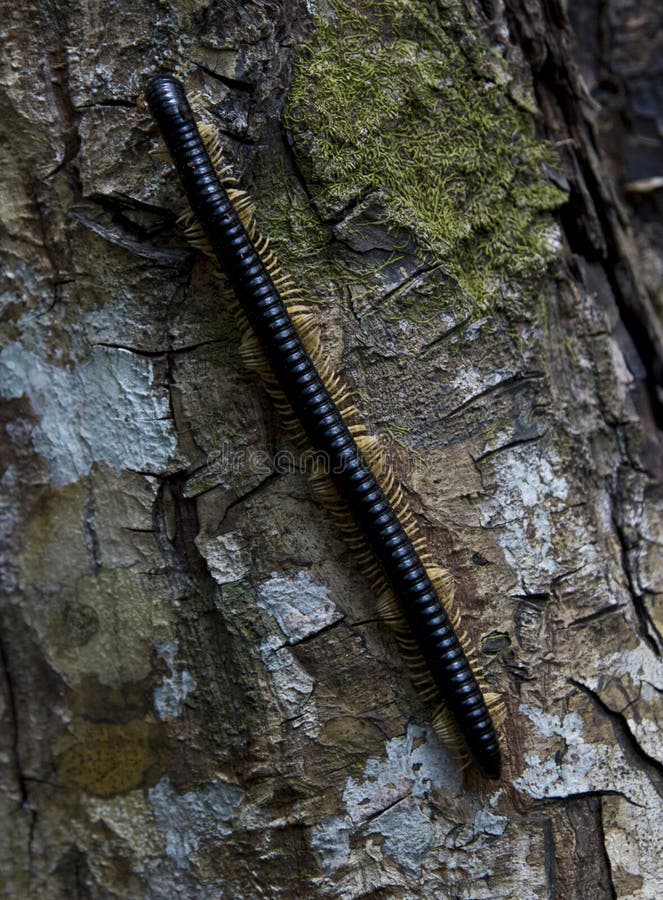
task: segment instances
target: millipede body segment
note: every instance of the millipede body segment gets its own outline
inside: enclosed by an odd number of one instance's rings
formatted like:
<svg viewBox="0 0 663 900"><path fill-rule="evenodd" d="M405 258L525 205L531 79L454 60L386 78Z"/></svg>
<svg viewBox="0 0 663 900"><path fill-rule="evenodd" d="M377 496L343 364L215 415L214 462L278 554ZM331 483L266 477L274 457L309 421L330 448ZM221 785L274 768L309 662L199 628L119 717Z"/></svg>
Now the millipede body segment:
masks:
<svg viewBox="0 0 663 900"><path fill-rule="evenodd" d="M328 460L330 479L370 548L406 622L410 637L416 644L439 695L439 700L451 715L468 754L485 777L497 778L500 774L500 752L493 720L477 677L418 549L383 486L367 461L337 401L312 360L286 302L253 230L246 227L199 131L181 82L169 75L152 78L145 96L178 172L192 210L259 343L281 391L313 447Z"/></svg>

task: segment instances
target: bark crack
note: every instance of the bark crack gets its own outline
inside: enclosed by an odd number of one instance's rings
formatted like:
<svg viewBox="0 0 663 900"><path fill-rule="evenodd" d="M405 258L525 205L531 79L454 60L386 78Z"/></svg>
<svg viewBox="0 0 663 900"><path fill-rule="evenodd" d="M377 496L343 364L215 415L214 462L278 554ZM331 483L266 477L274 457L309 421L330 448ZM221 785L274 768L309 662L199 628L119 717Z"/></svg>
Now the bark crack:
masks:
<svg viewBox="0 0 663 900"><path fill-rule="evenodd" d="M181 347L150 351L116 342L100 341L94 341L90 342L95 346L100 346L105 348L122 350L146 358L162 358L170 354L176 355L193 352L203 347L216 344L223 343L223 339L217 338L202 341Z"/></svg>
<svg viewBox="0 0 663 900"><path fill-rule="evenodd" d="M501 445L498 447L487 450L478 456L472 458L475 465L494 455L511 449L515 447L539 441L548 434L549 430L547 427L543 431L529 437L518 438Z"/></svg>
<svg viewBox="0 0 663 900"><path fill-rule="evenodd" d="M70 24L62 6L57 3L49 3L54 32L50 55L50 66L53 73L51 81L54 96L64 124L63 130L64 148L62 161L46 177L50 178L62 170L66 170L73 195L79 199L82 195L82 184L78 167L74 162L80 150L81 140L78 126L79 114L72 100L69 73L69 46L66 36L70 35ZM54 262L54 270L58 272L58 267Z"/></svg>
<svg viewBox="0 0 663 900"><path fill-rule="evenodd" d="M328 623L317 630L302 637L293 639L284 643L281 647L294 647L304 645L316 639L334 629L345 622L345 616L343 614L332 622Z"/></svg>
<svg viewBox="0 0 663 900"><path fill-rule="evenodd" d="M544 868L547 884L547 900L555 900L557 893L557 875L556 852L553 823L549 818L543 824L543 834Z"/></svg>
<svg viewBox="0 0 663 900"><path fill-rule="evenodd" d="M197 509L195 499L186 497L184 490L187 475L183 472L179 472L162 478L154 503L153 518L155 537L163 555L174 566L178 560L184 564L184 569L188 576L196 581L207 581L212 577L205 559L200 552L196 544L199 528ZM169 519L171 527L169 535Z"/></svg>
<svg viewBox="0 0 663 900"><path fill-rule="evenodd" d="M228 88L242 92L252 94L256 92L257 84L247 81L223 75L212 69L199 63L195 66L213 79L219 82Z"/></svg>
<svg viewBox="0 0 663 900"><path fill-rule="evenodd" d="M28 793L26 780L23 774L20 761L18 729L18 710L12 675L2 635L0 632L0 660L6 685L12 729L12 738L11 742L13 763L20 794L22 807L28 808Z"/></svg>
<svg viewBox="0 0 663 900"><path fill-rule="evenodd" d="M427 263L415 269L413 272L407 274L403 280L380 297L380 303L382 304L400 293L405 291L415 282L423 276L441 269L441 266L432 266ZM448 330L442 337L446 336L458 326L454 326L454 328ZM431 346L437 341L433 341L427 346ZM443 339L440 337L435 340Z"/></svg>
<svg viewBox="0 0 663 900"><path fill-rule="evenodd" d="M575 619L569 623L567 627L582 627L604 617L604 616L612 614L626 608L626 604L620 603L615 604L606 604L594 612L585 616Z"/></svg>
<svg viewBox="0 0 663 900"><path fill-rule="evenodd" d="M645 592L639 592L633 572L630 558L634 548L630 544L624 528L618 518L617 514L613 513L613 523L616 535L621 549L622 567L626 580L627 587L638 622L638 631L642 639L657 657L661 655L660 645L663 640L652 619L646 607L644 600Z"/></svg>
<svg viewBox="0 0 663 900"><path fill-rule="evenodd" d="M100 545L95 523L96 515L96 498L93 484L90 479L86 479L84 487L84 503L83 534L84 542L90 556L90 564L93 575L97 575L102 567Z"/></svg>
<svg viewBox="0 0 663 900"><path fill-rule="evenodd" d="M219 531L226 521L230 512L238 506L243 504L253 497L258 494L280 477L281 473L275 470L271 472L259 482L232 500L225 509L224 513L217 526L217 531Z"/></svg>
<svg viewBox="0 0 663 900"><path fill-rule="evenodd" d="M602 807L600 799L596 805L594 819L597 831L597 844L600 849L601 859L600 861L602 874L605 876L610 894L611 900L617 900L617 893L612 875L612 867L605 840L605 832L603 824Z"/></svg>
<svg viewBox="0 0 663 900"><path fill-rule="evenodd" d="M425 345L417 355L417 359L423 358L442 343L458 333L471 321L471 316L466 316L461 319L451 327L445 330Z"/></svg>
<svg viewBox="0 0 663 900"><path fill-rule="evenodd" d="M37 819L37 811L30 803L28 787L28 779L22 768L19 746L19 724L18 703L9 658L3 638L4 626L0 631L0 664L5 682L12 734L11 739L11 753L13 765L20 797L20 808L28 812L30 817L27 852L28 870L32 871L32 849Z"/></svg>
<svg viewBox="0 0 663 900"><path fill-rule="evenodd" d="M539 381L544 378L543 372L533 371L531 372L525 372L506 377L495 384L490 385L474 394L442 417L439 421L444 422L471 406L477 401L496 393L516 385L530 381Z"/></svg>
<svg viewBox="0 0 663 900"><path fill-rule="evenodd" d="M377 811L361 821L360 827L364 828L371 823L402 802L410 797L412 792L409 789L405 794L400 796Z"/></svg>
<svg viewBox="0 0 663 900"><path fill-rule="evenodd" d="M626 757L630 763L642 771L649 779L653 787L659 795L663 798L663 764L648 754L640 744L630 728L627 720L623 713L615 710L608 706L598 693L586 685L574 679L568 679L570 683L589 697L598 709L611 721L615 734ZM622 793L616 791L600 793Z"/></svg>
<svg viewBox="0 0 663 900"><path fill-rule="evenodd" d="M663 380L663 329L652 303L637 274L622 211L609 179L603 171L603 162L595 127L583 107L590 98L579 77L576 66L567 48L570 44L571 32L566 12L560 3L529 4L520 0L512 0L504 7L509 29L524 52L532 71L536 93L548 127L548 137L553 140L569 135L574 140L564 159L570 169L570 195L559 216L572 252L601 266L615 297L622 323L638 350L646 371L645 384L652 414L660 428L663 424L663 403L659 394Z"/></svg>

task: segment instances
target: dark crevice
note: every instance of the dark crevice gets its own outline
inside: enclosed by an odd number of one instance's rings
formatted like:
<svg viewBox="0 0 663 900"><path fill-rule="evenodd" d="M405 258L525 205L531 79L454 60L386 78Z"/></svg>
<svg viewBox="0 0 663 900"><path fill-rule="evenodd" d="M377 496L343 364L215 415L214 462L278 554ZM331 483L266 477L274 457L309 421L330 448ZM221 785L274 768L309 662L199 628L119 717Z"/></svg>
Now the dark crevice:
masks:
<svg viewBox="0 0 663 900"><path fill-rule="evenodd" d="M295 151L284 129L281 142L286 152L292 171L296 178L310 205L317 213L317 209L311 193L309 189L305 175L301 168Z"/></svg>
<svg viewBox="0 0 663 900"><path fill-rule="evenodd" d="M599 789L573 792L562 794L551 794L541 798L540 802L544 804L555 804L559 803L566 804L571 801L594 799L599 799L606 796L618 796L624 800L632 806L642 808L642 805L635 801L622 791L617 789Z"/></svg>
<svg viewBox="0 0 663 900"><path fill-rule="evenodd" d="M81 225L111 245L119 247L140 258L147 261L151 268L157 266L166 270L180 270L187 265L194 254L192 248L188 247L166 246L160 243L153 243L147 233L136 235L132 233L132 229L116 221L106 224L89 216L79 208L71 210L71 216L77 220Z"/></svg>
<svg viewBox="0 0 663 900"><path fill-rule="evenodd" d="M211 345L223 343L222 339L218 338L198 342L194 344L176 348L165 348L161 350L156 350L150 351L128 345L114 342L100 341L92 341L93 346L98 346L112 349L123 350L142 357L149 358L162 358L172 354L173 355L183 354L193 352L203 347Z"/></svg>
<svg viewBox="0 0 663 900"><path fill-rule="evenodd" d="M359 827L364 828L371 823L405 800L410 796L410 791L404 795L399 797L382 808L361 821Z"/></svg>
<svg viewBox="0 0 663 900"><path fill-rule="evenodd" d="M327 225L336 226L341 224L363 203L376 193L376 189L372 185L365 188L357 195L349 199L347 203L337 212L324 216L318 211L322 222ZM343 243L353 251L353 247L341 238L337 237L336 229L332 229L332 239L339 243ZM377 248L372 248L367 252L371 252ZM389 230L385 225L385 231Z"/></svg>
<svg viewBox="0 0 663 900"><path fill-rule="evenodd" d="M169 545L189 576L199 582L212 580L212 577L207 563L195 543L200 530L197 506L197 499L186 496L186 484L191 474L184 469L162 478L154 505L153 525L157 541L167 553ZM176 388L175 365L173 352L169 350L166 355L167 367L167 382L170 418L178 434L179 432L177 411L174 394Z"/></svg>
<svg viewBox="0 0 663 900"><path fill-rule="evenodd" d="M471 321L471 317L468 316L463 318L450 328L447 329L437 336L423 347L421 351L417 354L417 358L422 358L433 349L437 348L440 344L457 334Z"/></svg>
<svg viewBox="0 0 663 900"><path fill-rule="evenodd" d="M533 593L512 594L511 598L525 601L533 605L542 606L548 603L551 599L551 594L547 592L531 592Z"/></svg>
<svg viewBox="0 0 663 900"><path fill-rule="evenodd" d="M152 239L163 232L170 233L175 229L176 217L171 211L136 201L124 196L94 193L72 206L70 214L82 225L105 240L146 259L167 266L181 266L196 254L191 246L165 246L161 243L155 244Z"/></svg>
<svg viewBox="0 0 663 900"><path fill-rule="evenodd" d="M75 108L79 111L81 110L92 109L100 107L117 107L129 109L136 109L136 100L117 97L119 98L103 98L87 103L80 104Z"/></svg>
<svg viewBox="0 0 663 900"><path fill-rule="evenodd" d="M496 383L487 387L473 395L440 418L440 422L444 422L476 403L477 401L516 385L520 385L530 381L539 381L544 378L543 373L536 371L519 373L515 375L507 377Z"/></svg>
<svg viewBox="0 0 663 900"><path fill-rule="evenodd" d="M125 210L144 213L160 219L165 219L172 223L176 222L177 216L170 210L158 205L153 204L129 195L119 193L115 194L96 191L85 196L86 200L109 212L115 212L123 216ZM130 219L130 224L136 229L138 234L144 233L134 221Z"/></svg>
<svg viewBox="0 0 663 900"><path fill-rule="evenodd" d="M515 439L497 447L486 451L478 456L472 458L475 465L497 454L511 449L518 446L534 443L545 437L549 429L545 430L530 437L526 437Z"/></svg>
<svg viewBox="0 0 663 900"><path fill-rule="evenodd" d="M615 603L606 604L594 612L585 616L575 619L568 624L567 628L582 627L608 615L619 611L625 608L625 604Z"/></svg>
<svg viewBox="0 0 663 900"><path fill-rule="evenodd" d="M663 426L663 341L661 328L653 307L641 288L622 242L623 223L617 199L609 194L605 186L611 184L607 172L603 178L600 151L596 145L592 126L583 108L586 97L578 82L574 61L567 49L571 34L562 6L556 2L543 2L538 21L536 6L531 7L522 0L507 0L505 14L515 44L521 47L531 67L540 107L549 113L542 120L554 119L553 109L561 115L566 132L573 138L572 163L578 167L570 176L571 196L560 217L572 252L601 265L615 298L621 319L641 357L646 373L644 380L653 417L660 430ZM559 134L547 134L555 142Z"/></svg>
<svg viewBox="0 0 663 900"><path fill-rule="evenodd" d="M294 647L308 644L313 641L326 634L340 625L345 622L345 616L340 616L340 617L317 630L300 638L295 638L286 642L282 647Z"/></svg>
<svg viewBox="0 0 663 900"><path fill-rule="evenodd" d="M78 116L71 99L69 84L68 56L65 36L68 31L66 15L55 2L44 4L40 12L40 25L44 33L45 44L48 48L47 63L49 74L45 80L58 113L57 122L54 126L53 145L58 148L55 152L56 160L61 154L61 158L47 176L31 178L28 189L35 216L36 231L53 283L53 298L49 308L53 308L58 302L58 289L55 284L67 270L71 268L67 243L62 241L61 226L56 220L51 189L47 182L50 177L64 170L68 188L73 198L78 200L82 193L81 179L76 162L80 147L80 137L78 129Z"/></svg>
<svg viewBox="0 0 663 900"><path fill-rule="evenodd" d="M10 662L4 639L4 625L0 622L0 665L6 686L11 732L11 755L20 798L20 807L30 815L27 848L27 859L28 871L32 870L32 851L37 820L37 809L32 806L30 802L28 787L28 779L24 774L22 767L19 746L19 705Z"/></svg>
<svg viewBox="0 0 663 900"><path fill-rule="evenodd" d="M185 433L189 434L193 447L204 457L208 457L205 449L198 444L195 430L187 421L184 427L181 427L178 403L175 396L177 388L176 367L176 353L170 348L166 354L166 374L170 417L176 434L181 435ZM186 285L184 289L184 297L188 296L188 291L190 284L191 273L189 272ZM184 484L182 497L186 497L186 484ZM190 470L186 475L186 481L193 474Z"/></svg>
<svg viewBox="0 0 663 900"><path fill-rule="evenodd" d="M273 471L258 483L231 501L226 508L222 517L217 526L217 531L221 529L231 511L238 506L243 504L251 498L262 491L280 477L282 473L278 471Z"/></svg>
<svg viewBox="0 0 663 900"><path fill-rule="evenodd" d="M51 69L52 73L51 86L63 123L64 151L62 161L49 175L53 176L62 170L66 171L73 196L79 199L82 195L82 183L79 170L75 162L80 149L81 141L78 126L79 116L72 99L69 81L69 59L67 37L70 31L70 27L64 7L60 4L51 0L48 4L52 18L52 24L54 31L50 45Z"/></svg>
<svg viewBox="0 0 663 900"><path fill-rule="evenodd" d="M62 896L66 896L70 900L89 900L100 895L96 889L93 893L92 885L97 886L88 865L87 855L74 844L60 858L53 874L64 890ZM55 897L55 884L52 888Z"/></svg>
<svg viewBox="0 0 663 900"><path fill-rule="evenodd" d="M29 809L29 798L26 781L22 771L19 749L18 706L10 664L4 643L4 628L0 632L0 663L7 688L7 695L12 728L12 735L11 744L14 769L21 799L21 807Z"/></svg>
<svg viewBox="0 0 663 900"><path fill-rule="evenodd" d="M428 264L424 264L406 275L402 281L380 296L380 302L381 304L392 299L396 295L409 289L413 283L417 281L421 276L433 271L433 267ZM369 252L375 250L380 251L385 249L381 247L373 247ZM393 249L396 250L395 246Z"/></svg>
<svg viewBox="0 0 663 900"><path fill-rule="evenodd" d="M610 708L597 693L586 685L573 679L569 679L569 683L589 697L592 701L610 720L623 751L630 763L646 774L659 796L663 796L663 764L646 752L638 742L631 730L625 716L621 713Z"/></svg>
<svg viewBox="0 0 663 900"><path fill-rule="evenodd" d="M607 886L611 900L617 900L617 894L612 875L612 868L606 845L605 835L602 812L601 801L596 801L594 812L594 821L596 830L598 851L598 857L597 862Z"/></svg>
<svg viewBox="0 0 663 900"><path fill-rule="evenodd" d="M622 567L626 580L633 607L638 621L638 631L642 639L650 648L656 656L660 656L662 637L655 625L646 607L643 596L638 589L631 567L629 556L633 549L630 545L622 526L613 513L613 524L620 547L622 560Z"/></svg>
<svg viewBox="0 0 663 900"><path fill-rule="evenodd" d="M141 357L153 359L165 357L171 351L167 349L151 351L145 350L114 342L98 341L92 341L93 346L102 347L109 349L120 350L134 354Z"/></svg>
<svg viewBox="0 0 663 900"><path fill-rule="evenodd" d="M257 87L256 83L250 82L224 75L200 63L196 63L196 67L206 74L214 80L233 90L251 94L255 92Z"/></svg>
<svg viewBox="0 0 663 900"><path fill-rule="evenodd" d="M83 537L85 545L90 557L90 563L92 574L97 575L102 567L99 540L95 525L96 513L96 499L93 482L89 478L85 480L84 489L84 505L83 528Z"/></svg>
<svg viewBox="0 0 663 900"><path fill-rule="evenodd" d="M257 139L239 135L235 132L223 127L221 124L217 124L216 129L218 132L231 140L235 143L244 147L255 147L258 142Z"/></svg>
<svg viewBox="0 0 663 900"><path fill-rule="evenodd" d="M547 900L556 900L557 894L557 878L556 851L553 824L551 820L546 820L543 824L543 836L544 868L547 885Z"/></svg>
<svg viewBox="0 0 663 900"><path fill-rule="evenodd" d="M563 817L573 831L573 838L569 835L566 826L557 840L558 855L556 859L557 879L555 898L569 897L578 898L587 897L593 900L615 900L616 896L609 857L606 849L602 815L604 799L600 792L562 798L560 805Z"/></svg>
<svg viewBox="0 0 663 900"><path fill-rule="evenodd" d="M308 705L315 695L316 687L315 682L312 688L306 697L307 698L300 703L301 711L293 715L281 720L280 724L283 726L299 720L305 716L307 707Z"/></svg>
<svg viewBox="0 0 663 900"><path fill-rule="evenodd" d="M195 499L187 498L184 493L184 486L188 476L182 471L163 478L155 500L153 518L155 536L165 558L173 565L178 563L191 578L198 582L211 579L211 575L205 559L197 548L196 541L199 531L199 522Z"/></svg>

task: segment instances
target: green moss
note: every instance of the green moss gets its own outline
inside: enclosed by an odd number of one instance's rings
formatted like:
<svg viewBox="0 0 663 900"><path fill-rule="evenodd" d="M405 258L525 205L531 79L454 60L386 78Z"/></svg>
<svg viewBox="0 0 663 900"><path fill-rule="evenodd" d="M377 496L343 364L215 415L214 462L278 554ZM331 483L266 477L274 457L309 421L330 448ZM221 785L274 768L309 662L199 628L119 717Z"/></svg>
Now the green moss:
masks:
<svg viewBox="0 0 663 900"><path fill-rule="evenodd" d="M389 226L410 228L472 296L479 311L493 306L505 281L526 279L544 269L552 253L546 245L546 230L552 227L550 212L564 200L564 194L544 179L543 166L555 162L551 147L536 139L532 119L512 102L508 93L509 78L498 59L469 36L463 50L436 3L396 0L349 3L333 0L329 18L319 16L310 41L299 54L285 117L315 205L323 219L332 220L364 195L380 190ZM307 203L296 197L289 219L288 244L302 247L302 257L309 257L321 240L321 230ZM267 226L275 229L274 215Z"/></svg>
<svg viewBox="0 0 663 900"><path fill-rule="evenodd" d="M256 173L255 195L257 199L256 220L261 230L274 244L287 271L298 279L306 279L307 269L313 279L320 278L320 273L316 268L325 257L328 249L328 235L302 188L289 175L282 164L277 168L272 167L271 158L265 167Z"/></svg>

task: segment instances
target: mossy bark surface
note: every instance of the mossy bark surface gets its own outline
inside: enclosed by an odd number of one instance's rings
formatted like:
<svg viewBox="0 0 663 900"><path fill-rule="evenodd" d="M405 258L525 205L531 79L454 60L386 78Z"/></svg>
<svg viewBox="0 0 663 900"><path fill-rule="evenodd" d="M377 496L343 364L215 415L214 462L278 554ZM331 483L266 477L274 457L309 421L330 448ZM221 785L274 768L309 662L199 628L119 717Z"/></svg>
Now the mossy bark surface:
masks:
<svg viewBox="0 0 663 900"><path fill-rule="evenodd" d="M227 2L26 2L18 13L7 2L1 83L3 330L0 359L3 435L0 745L0 868L7 896L19 898L230 897L654 898L663 894L660 852L662 765L659 735L663 517L660 417L660 260L656 248L657 185L642 147L651 147L643 84L623 64L623 41L597 47L587 37L593 6L576 9L583 82L563 9L556 3L356 0L235 4ZM238 330L211 263L188 247L176 222L184 200L149 117L135 102L151 74L189 62L185 77L204 117L218 128L230 165L256 202L256 217L287 269L310 298L332 363L354 385L362 412L385 446L438 561L452 570L464 628L476 643L489 683L507 702L501 783L484 783L438 741L360 568L317 499L259 381L243 367ZM616 141L615 108L600 92L612 63L634 125L632 143ZM612 0L601 34L629 18L624 5Z"/></svg>

